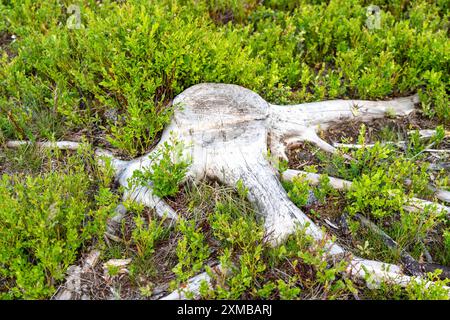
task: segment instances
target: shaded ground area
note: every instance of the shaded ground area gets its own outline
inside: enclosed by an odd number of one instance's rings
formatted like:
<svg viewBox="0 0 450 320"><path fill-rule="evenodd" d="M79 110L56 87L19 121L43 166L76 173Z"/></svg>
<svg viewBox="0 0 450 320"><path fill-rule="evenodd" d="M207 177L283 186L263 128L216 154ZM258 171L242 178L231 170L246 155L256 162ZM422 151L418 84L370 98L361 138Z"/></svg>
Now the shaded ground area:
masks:
<svg viewBox="0 0 450 320"><path fill-rule="evenodd" d="M9 58L13 58L15 55L15 53L11 50L10 45L14 40L15 39L13 35L9 33L5 32L0 32L0 53L4 51L8 56Z"/></svg>
<svg viewBox="0 0 450 320"><path fill-rule="evenodd" d="M321 137L330 143L338 143L348 139L349 143L356 143L362 123L366 125L367 131L365 136L367 143L373 143L377 141L396 141L408 139L408 131L414 130L429 129L435 130L436 126L442 124L438 120L423 116L421 112L416 111L405 117L399 117L391 118L387 117L373 120L369 122L355 121L349 120L340 122L335 125L328 128L321 133Z"/></svg>

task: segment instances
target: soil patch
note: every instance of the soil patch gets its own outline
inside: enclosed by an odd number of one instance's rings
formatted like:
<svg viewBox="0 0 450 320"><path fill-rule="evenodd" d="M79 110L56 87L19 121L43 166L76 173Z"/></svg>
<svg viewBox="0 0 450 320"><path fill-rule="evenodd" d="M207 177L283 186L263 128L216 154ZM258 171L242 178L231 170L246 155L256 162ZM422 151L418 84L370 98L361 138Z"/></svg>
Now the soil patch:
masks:
<svg viewBox="0 0 450 320"><path fill-rule="evenodd" d="M434 129L440 124L438 120L426 117L419 112L416 111L405 117L385 118L375 119L369 122L349 120L343 121L330 126L319 134L322 138L331 144L341 142L346 139L348 139L349 143L355 143L359 134L360 129L363 124L366 126L366 134L365 138L367 143L373 143L376 141L397 141L407 139L409 130Z"/></svg>
<svg viewBox="0 0 450 320"><path fill-rule="evenodd" d="M14 57L16 55L11 49L10 45L13 41L15 39L11 36L13 35L6 32L2 32L4 33L0 33L0 51L5 51L10 59Z"/></svg>

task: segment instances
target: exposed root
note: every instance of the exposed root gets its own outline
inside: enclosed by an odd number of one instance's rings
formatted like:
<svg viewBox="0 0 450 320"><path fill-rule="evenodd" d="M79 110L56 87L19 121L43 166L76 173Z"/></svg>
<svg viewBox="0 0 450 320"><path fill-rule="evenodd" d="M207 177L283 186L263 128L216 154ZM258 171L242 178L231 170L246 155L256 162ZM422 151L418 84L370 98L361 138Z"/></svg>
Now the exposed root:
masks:
<svg viewBox="0 0 450 320"><path fill-rule="evenodd" d="M306 172L292 169L288 169L282 173L282 179L288 181L292 181L294 177L298 176L299 175L305 176L312 185L316 185L319 184L320 180L321 174L311 173ZM350 188L352 184L352 182L350 181L332 177L329 177L331 186L337 190L346 190Z"/></svg>
<svg viewBox="0 0 450 320"><path fill-rule="evenodd" d="M92 250L89 254L82 262L81 266L75 265L70 266L67 271L68 276L66 278L65 284L59 287L52 298L52 299L57 300L70 300L81 299L85 300L89 298L82 294L81 275L91 269L93 269L98 262L100 257L100 252L96 250Z"/></svg>
<svg viewBox="0 0 450 320"><path fill-rule="evenodd" d="M127 210L123 204L119 204L115 209L115 213L112 217L107 220L107 226L105 235L111 239L116 241L119 240L116 235L119 232L121 225L122 222L125 217Z"/></svg>
<svg viewBox="0 0 450 320"><path fill-rule="evenodd" d="M434 196L438 199L444 202L450 203L450 192L442 189L438 189L433 186L434 185L428 184L427 187L432 193L433 191ZM405 182L408 186L411 185L412 181L408 179Z"/></svg>
<svg viewBox="0 0 450 320"><path fill-rule="evenodd" d="M337 149L319 137L315 131L311 128L293 128L289 132L289 136L286 136L277 132L271 132L270 149L272 153L276 158L280 158L284 160L288 160L287 154L287 150L295 148L303 142L309 142L315 145L322 150L329 153L333 154L337 153ZM351 158L346 155L343 156L349 159Z"/></svg>
<svg viewBox="0 0 450 320"><path fill-rule="evenodd" d="M436 130L426 129L422 129L424 130L418 130L419 136L422 138L429 138L433 137L436 133ZM446 138L450 137L450 131L445 131L444 136L444 138ZM415 130L411 130L413 131L409 131L408 134L412 134L416 132Z"/></svg>
<svg viewBox="0 0 450 320"><path fill-rule="evenodd" d="M434 283L421 277L411 277L404 274L399 266L392 264L358 258L353 258L347 268L347 273L354 278L365 280L367 285L370 289L377 289L381 283L386 283L398 285L402 287L406 287L412 282L423 284L427 287L435 285ZM449 292L448 294L450 298L450 287L445 286L444 288Z"/></svg>
<svg viewBox="0 0 450 320"><path fill-rule="evenodd" d="M135 202L142 204L145 206L155 210L155 211L158 216L168 218L174 220L178 219L178 215L164 200L153 194L152 190L147 187L140 187L131 191L126 189L123 196L124 200L130 199Z"/></svg>
<svg viewBox="0 0 450 320"><path fill-rule="evenodd" d="M437 209L435 210L446 212L448 217L450 218L450 207L445 206L437 203L426 200L415 198L411 198L408 204L404 206L403 205L403 209L409 212L417 212L423 210L427 207L434 207Z"/></svg>
<svg viewBox="0 0 450 320"><path fill-rule="evenodd" d="M433 163L429 165L428 170L437 171L446 170L450 170L450 164L449 162L445 162L443 163L437 163L435 164Z"/></svg>
<svg viewBox="0 0 450 320"><path fill-rule="evenodd" d="M434 149L426 148L428 149L424 149L423 152L436 153L450 153L450 150L444 149Z"/></svg>
<svg viewBox="0 0 450 320"><path fill-rule="evenodd" d="M70 141L60 141L54 142L46 141L42 142L22 141L13 140L13 141L6 141L6 147L15 149L21 147L21 146L32 145L34 144L41 148L48 149L54 149L75 151L79 149L83 146L83 143ZM129 161L123 161L114 157L112 153L106 150L99 148L95 149L95 154L100 164L104 164L105 159L109 159L114 170L115 168L116 176L120 174L123 169L125 168Z"/></svg>
<svg viewBox="0 0 450 320"><path fill-rule="evenodd" d="M43 148L49 149L70 150L76 150L80 148L81 143L69 141L59 141L55 142L35 142L36 145ZM28 145L32 145L34 143L30 141L20 141L14 140L16 141L7 141L5 145L9 148L18 148L22 146Z"/></svg>
<svg viewBox="0 0 450 320"><path fill-rule="evenodd" d="M435 188L431 186L429 187L433 189L431 190L435 192L435 196L440 200L445 202L450 203L450 192L445 190Z"/></svg>
<svg viewBox="0 0 450 320"><path fill-rule="evenodd" d="M427 263L431 264L433 263L433 259L427 248L426 248L424 243L421 241L422 248L425 259L426 259Z"/></svg>
<svg viewBox="0 0 450 320"><path fill-rule="evenodd" d="M333 146L336 148L356 149L367 148L371 148L375 146L375 144L363 144L365 145L357 144L337 143L333 143ZM396 142L387 142L383 144L387 144L394 145L401 147L404 147L406 144L406 142L404 141L400 141Z"/></svg>
<svg viewBox="0 0 450 320"><path fill-rule="evenodd" d="M402 116L406 116L414 110L414 105L419 102L418 95L396 99L389 101L344 100L335 100L284 106L269 104L269 134L271 138L269 146L272 154L287 161L286 149L289 145L293 146L297 143L304 141L308 141L316 145L324 151L332 153L337 153L336 148L317 136L317 132L326 128L333 123L348 119L361 120L365 121L384 117L388 114Z"/></svg>
<svg viewBox="0 0 450 320"><path fill-rule="evenodd" d="M270 115L273 125L277 131L289 133L295 127L313 128L316 132L320 129L325 129L330 125L336 122L346 120L351 120L368 121L373 119L385 117L387 114L401 116L406 116L414 110L414 105L419 102L418 94L409 97L399 98L388 101L347 100L336 100L308 103L297 105L282 106L278 105L270 105Z"/></svg>

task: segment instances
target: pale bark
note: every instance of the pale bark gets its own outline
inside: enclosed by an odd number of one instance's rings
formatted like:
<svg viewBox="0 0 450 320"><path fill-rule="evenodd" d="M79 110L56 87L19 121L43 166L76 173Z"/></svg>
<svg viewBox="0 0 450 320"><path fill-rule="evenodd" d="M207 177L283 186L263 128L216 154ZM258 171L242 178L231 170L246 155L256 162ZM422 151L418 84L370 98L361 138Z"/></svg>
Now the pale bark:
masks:
<svg viewBox="0 0 450 320"><path fill-rule="evenodd" d="M422 138L429 138L433 137L436 133L436 130L428 129L424 129L422 130L418 130L419 136ZM446 138L450 137L450 131L445 131L444 134L444 138ZM408 134L412 134L416 132L415 130L410 130L412 131L408 131Z"/></svg>
<svg viewBox="0 0 450 320"><path fill-rule="evenodd" d="M211 284L212 280L210 276L207 272L203 272L188 280L186 284L182 287L175 290L169 294L159 299L160 300L188 300L190 295L194 298L200 298L200 288L203 282L207 282L205 283L209 286L213 285ZM223 268L221 264L217 264L211 268L212 274L215 275L219 275L224 272Z"/></svg>
<svg viewBox="0 0 450 320"><path fill-rule="evenodd" d="M56 142L36 142L36 145L43 148L53 149L66 150L76 150L80 147L80 143L76 142L68 141L58 141ZM5 145L9 148L16 148L27 145L32 145L33 143L29 141L7 141Z"/></svg>

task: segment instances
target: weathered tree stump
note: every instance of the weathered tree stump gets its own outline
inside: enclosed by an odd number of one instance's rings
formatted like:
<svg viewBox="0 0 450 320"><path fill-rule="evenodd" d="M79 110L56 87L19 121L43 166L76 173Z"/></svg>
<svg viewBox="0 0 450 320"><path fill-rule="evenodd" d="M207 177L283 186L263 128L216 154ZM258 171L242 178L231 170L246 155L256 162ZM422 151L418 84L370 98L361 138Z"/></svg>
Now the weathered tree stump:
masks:
<svg viewBox="0 0 450 320"><path fill-rule="evenodd" d="M193 159L188 175L195 180L213 179L234 187L240 179L249 190L249 200L254 203L259 213L264 217L266 229L272 236L274 242L281 240L293 232L296 225L310 224L309 233L319 240L323 237L322 233L303 212L291 202L281 185L276 171L269 162L266 155L269 149L274 157L287 159L287 148L301 141L310 141L326 151L335 152L336 149L318 137L315 131L341 119L355 118L367 120L378 117L382 117L388 112L400 115L406 115L413 111L417 96L382 102L342 100L287 106L281 106L269 104L257 94L240 86L225 84L199 84L187 89L175 98L174 104L181 106L175 112L171 123L164 131L156 150L172 135L187 146L185 153ZM134 171L150 165L149 154L125 164L125 168L119 175L119 180L124 186ZM161 201L145 190L135 190L134 195L135 199L151 206ZM334 253L342 253L341 249L334 245Z"/></svg>
<svg viewBox="0 0 450 320"><path fill-rule="evenodd" d="M307 226L306 232L319 241L326 236L300 209L291 202L281 184L279 175L268 159L267 154L268 149L274 157L287 159L287 150L300 142L307 141L328 152L336 152L335 148L317 136L317 131L337 122L350 119L365 121L390 115L406 116L414 110L414 106L418 101L417 95L386 101L339 100L285 106L274 105L267 102L254 92L237 85L208 83L196 85L187 89L174 99L175 111L171 122L165 129L158 145L148 154L131 161L122 161L115 158L108 152L98 149L96 154L110 157L116 170L117 181L124 186L128 186L128 180L137 169L149 168L158 149L173 136L186 146L184 153L193 160L186 177L195 181L213 179L234 187L240 179L248 190L248 197L264 220L266 230L274 246L295 231L296 226ZM412 279L404 274L398 266L390 265L375 261L370 261L354 257L347 270L349 274L361 278L368 272L374 282L385 280L405 285ZM151 183L147 186L127 191L124 196L155 209L159 215L166 215L174 220L178 214L162 200L153 194ZM339 260L345 252L343 248L329 240L329 256ZM192 281L187 290L198 291L198 281ZM62 147L75 148L70 142L58 142ZM10 141L7 145L14 147L25 142ZM182 293L169 296L182 298ZM208 276L204 274L200 278L208 280Z"/></svg>

